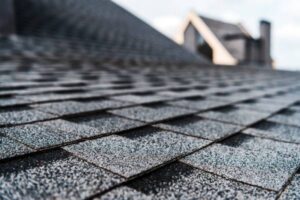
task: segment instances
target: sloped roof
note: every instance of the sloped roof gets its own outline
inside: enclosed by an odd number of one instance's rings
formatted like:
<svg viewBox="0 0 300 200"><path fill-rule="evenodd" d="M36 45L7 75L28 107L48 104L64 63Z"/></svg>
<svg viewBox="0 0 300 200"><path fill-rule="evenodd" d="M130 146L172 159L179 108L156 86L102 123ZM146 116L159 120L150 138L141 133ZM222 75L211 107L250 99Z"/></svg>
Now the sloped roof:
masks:
<svg viewBox="0 0 300 200"><path fill-rule="evenodd" d="M34 0L26 0L22 1L15 1L16 21L16 27L19 38L19 43L12 46L17 49L24 48L29 51L37 52L43 54L45 48L49 54L55 54L52 57L65 55L67 57L76 53L82 57L88 57L106 60L114 57L118 60L130 59L135 61L164 62L176 62L183 63L192 62L208 63L205 59L199 56L193 55L185 51L178 45L133 15L109 0L88 0L84 1L80 0L42 0L38 1ZM73 52L66 51L66 48L71 51Z"/></svg>
<svg viewBox="0 0 300 200"><path fill-rule="evenodd" d="M239 24L230 23L218 20L217 20L202 16L199 16L204 22L211 30L218 39L230 53L234 58L238 58L238 55L240 51L244 51L243 49L237 48L236 44L229 40L226 40L226 37L231 36L235 36L247 38L251 38L251 35Z"/></svg>
<svg viewBox="0 0 300 200"><path fill-rule="evenodd" d="M22 49L19 55L4 55L5 51L11 50L9 45L3 47L0 65L0 199L197 199L201 198L206 199L284 199L299 198L300 170L300 128L299 124L300 106L300 73L244 68L239 66L225 67L191 63L183 64L177 61L166 63L150 60L137 63L125 62L127 57L135 53L125 54L117 63L114 59L116 55L108 50L107 55L113 59L99 60L84 58L87 54L79 52L74 46L62 47L61 52L69 50L69 54L75 57L80 56L76 62L62 54L57 54L54 60L39 54L29 55L29 51ZM59 45L50 38L51 42L48 47ZM39 51L47 55L47 47ZM54 41L64 42L67 38ZM40 41L49 40L43 37ZM89 48L84 45L81 49Z"/></svg>

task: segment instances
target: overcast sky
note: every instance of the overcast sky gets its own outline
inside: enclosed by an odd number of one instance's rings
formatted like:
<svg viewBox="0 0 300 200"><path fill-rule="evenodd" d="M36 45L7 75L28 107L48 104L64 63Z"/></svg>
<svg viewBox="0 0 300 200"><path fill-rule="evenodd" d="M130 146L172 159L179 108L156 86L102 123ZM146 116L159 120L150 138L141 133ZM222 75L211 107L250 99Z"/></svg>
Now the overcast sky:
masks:
<svg viewBox="0 0 300 200"><path fill-rule="evenodd" d="M194 10L203 15L214 18L225 20L231 22L242 22L244 25L255 37L258 36L258 27L260 19L266 19L271 21L273 26L273 46L272 53L278 67L282 69L295 69L300 70L300 0L146 0L113 0L147 22L163 33L172 38L173 38L189 11Z"/></svg>

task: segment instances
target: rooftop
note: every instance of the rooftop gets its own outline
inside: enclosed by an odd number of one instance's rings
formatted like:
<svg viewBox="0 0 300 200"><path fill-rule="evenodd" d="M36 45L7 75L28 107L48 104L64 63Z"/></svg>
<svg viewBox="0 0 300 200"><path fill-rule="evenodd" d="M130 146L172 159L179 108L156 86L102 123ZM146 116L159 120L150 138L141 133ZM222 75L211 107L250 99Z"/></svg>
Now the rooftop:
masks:
<svg viewBox="0 0 300 200"><path fill-rule="evenodd" d="M45 55L27 53L33 48L20 49L21 54L8 54L12 46L3 47L0 65L0 199L200 199L296 199L300 197L299 189L300 181L300 73L234 66L230 67L210 65L199 56L189 63L185 61L194 56L174 44L178 51L186 52L181 55L183 60L170 60L168 55L160 54L162 59L125 59L134 54L126 52L116 59L116 54L110 53L111 59L92 59L71 46L59 50L69 50L75 59L68 57L64 53L46 56L48 47L54 47L69 40L61 38L56 42L50 37L51 41L48 46L38 43ZM13 38L11 44L19 44ZM89 49L81 44L80 49ZM46 42L47 37L39 40ZM44 0L40 2L55 2Z"/></svg>

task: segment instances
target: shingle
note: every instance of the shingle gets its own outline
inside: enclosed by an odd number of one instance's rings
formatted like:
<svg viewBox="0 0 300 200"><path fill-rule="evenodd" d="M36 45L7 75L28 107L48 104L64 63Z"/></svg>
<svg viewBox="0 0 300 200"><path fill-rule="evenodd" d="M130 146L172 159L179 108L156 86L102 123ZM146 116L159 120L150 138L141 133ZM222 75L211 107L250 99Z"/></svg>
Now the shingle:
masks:
<svg viewBox="0 0 300 200"><path fill-rule="evenodd" d="M300 145L282 142L253 136L242 133L229 138L222 142L222 144L228 145L233 147L242 148L250 150L264 151L266 149L272 151L285 154L294 154L300 156Z"/></svg>
<svg viewBox="0 0 300 200"><path fill-rule="evenodd" d="M132 182L126 186L115 189L107 193L98 199L100 199L144 199L275 199L276 193L226 179L213 175L179 162L175 162L151 173L148 175Z"/></svg>
<svg viewBox="0 0 300 200"><path fill-rule="evenodd" d="M223 121L226 122L240 125L244 125L246 126L252 124L265 118L269 116L269 114L267 113L262 113L255 111L244 109L233 107L232 110L230 106L230 110L225 110L228 108L226 108L222 110L210 111L202 113L199 114L199 116L210 119Z"/></svg>
<svg viewBox="0 0 300 200"><path fill-rule="evenodd" d="M80 102L72 101L68 101L49 103L35 105L35 106L38 110L47 112L61 116L70 115L89 112L104 110L110 108L117 108L128 105L130 104L111 100L100 100L98 101Z"/></svg>
<svg viewBox="0 0 300 200"><path fill-rule="evenodd" d="M0 97L0 107L13 106L17 106L29 104L31 102L28 100L22 99L14 97Z"/></svg>
<svg viewBox="0 0 300 200"><path fill-rule="evenodd" d="M36 110L30 109L32 110L29 109L25 110L13 110L0 112L0 126L3 125L14 125L27 123L39 121L49 119L54 118L54 116L50 114L44 113Z"/></svg>
<svg viewBox="0 0 300 200"><path fill-rule="evenodd" d="M80 139L81 137L71 132L64 132L60 130L51 128L51 127L40 124L31 124L27 125L24 125L7 128L4 128L0 129L0 131L8 137L10 137L35 149L42 149L51 147L66 143Z"/></svg>
<svg viewBox="0 0 300 200"><path fill-rule="evenodd" d="M68 132L73 133L79 136L86 137L91 137L99 135L101 135L101 134L97 128L94 128L86 125L75 123L70 122L66 120L63 120L59 119L57 120L53 120L39 123L50 127L52 127L51 128L60 130L64 132Z"/></svg>
<svg viewBox="0 0 300 200"><path fill-rule="evenodd" d="M288 106L290 104L276 104L268 103L263 101L257 100L250 100L242 102L234 105L238 106L236 107L244 108L252 110L262 111L267 112L274 113Z"/></svg>
<svg viewBox="0 0 300 200"><path fill-rule="evenodd" d="M123 181L124 180L120 177L81 160L62 150L56 150L54 151L16 160L9 162L0 164L0 193L1 199L52 199L81 199L86 198L92 195L105 190Z"/></svg>
<svg viewBox="0 0 300 200"><path fill-rule="evenodd" d="M127 119L113 115L104 113L100 114L94 115L91 115L83 117L72 118L68 119L69 121L88 126L92 127L97 129L99 134L109 134L132 129L146 125L144 123L132 120Z"/></svg>
<svg viewBox="0 0 300 200"><path fill-rule="evenodd" d="M161 124L155 125L158 126L158 127L172 131L178 132L189 135L203 138L211 140L219 140L223 138L231 135L238 132L244 128L242 127L237 125L233 125L220 122L213 121L200 118L201 117L194 117L186 118L185 116L185 118L168 121Z"/></svg>
<svg viewBox="0 0 300 200"><path fill-rule="evenodd" d="M12 140L5 137L1 137L0 135L0 159L11 158L13 157L22 155L30 153L34 151L34 150L18 142Z"/></svg>
<svg viewBox="0 0 300 200"><path fill-rule="evenodd" d="M187 99L181 100L171 101L167 103L174 106L177 106L191 109L195 109L198 111L202 111L218 107L227 105L228 104L227 102L211 100L212 99L200 98L190 98L192 99Z"/></svg>
<svg viewBox="0 0 300 200"><path fill-rule="evenodd" d="M160 106L150 107L141 106L138 106L127 108L110 111L109 112L117 115L136 120L138 120L146 122L154 122L163 120L189 114L196 112L194 111L185 109L172 106L164 105Z"/></svg>
<svg viewBox="0 0 300 200"><path fill-rule="evenodd" d="M248 150L241 148L236 148L218 144L215 144L197 152L183 159L183 162L199 168L200 169L220 175L239 181L262 187L268 189L279 191L289 179L299 166L300 162L299 156L278 153L273 151L267 150L260 151Z"/></svg>
<svg viewBox="0 0 300 200"><path fill-rule="evenodd" d="M283 141L300 144L300 128L292 126L286 125L281 124L267 121L262 122L255 125L251 128L246 129L244 132L251 135L262 137L270 138L278 140Z"/></svg>
<svg viewBox="0 0 300 200"><path fill-rule="evenodd" d="M299 191L300 185L300 172L293 177L293 178L291 182L284 191L279 198L279 200L295 200L299 199L300 195L300 189Z"/></svg>
<svg viewBox="0 0 300 200"><path fill-rule="evenodd" d="M163 101L164 101L172 99L170 97L166 97L153 94L125 94L127 95L114 96L110 98L113 99L127 102L142 103L151 103Z"/></svg>
<svg viewBox="0 0 300 200"><path fill-rule="evenodd" d="M286 124L300 127L300 111L296 111L296 110L289 109L275 115L267 119L270 121Z"/></svg>
<svg viewBox="0 0 300 200"><path fill-rule="evenodd" d="M179 156L189 153L210 143L206 140L197 139L166 131L159 131L155 129L143 129L139 131L133 131L125 135L125 137L119 136L110 136L99 139L65 147L64 149L73 153L78 156L96 164L97 165L126 177L130 177L151 169L158 166Z"/></svg>

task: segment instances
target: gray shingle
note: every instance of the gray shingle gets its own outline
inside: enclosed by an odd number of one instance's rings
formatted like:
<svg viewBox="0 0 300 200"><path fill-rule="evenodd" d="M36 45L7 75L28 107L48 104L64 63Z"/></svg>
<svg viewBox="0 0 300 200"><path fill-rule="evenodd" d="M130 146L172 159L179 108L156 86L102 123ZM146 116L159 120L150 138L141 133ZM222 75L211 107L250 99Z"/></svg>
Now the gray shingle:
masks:
<svg viewBox="0 0 300 200"><path fill-rule="evenodd" d="M52 129L56 129L60 130L64 132L69 132L75 134L79 136L86 137L92 137L94 136L101 135L101 134L97 128L95 128L81 124L73 123L65 120L57 119L59 120L54 120L43 122L40 123L40 124L48 126L52 128Z"/></svg>
<svg viewBox="0 0 300 200"><path fill-rule="evenodd" d="M186 118L173 120L165 122L162 124L155 125L158 126L158 127L172 131L178 132L189 135L203 138L211 140L219 140L238 132L244 128L242 127L237 125L233 125L219 122L203 119L199 117L192 117L190 118Z"/></svg>
<svg viewBox="0 0 300 200"><path fill-rule="evenodd" d="M100 199L141 199L275 199L276 193L265 190L244 184L232 181L213 175L179 162L174 163L162 168L123 187L111 191L99 198Z"/></svg>
<svg viewBox="0 0 300 200"><path fill-rule="evenodd" d="M73 101L69 101L59 102L40 104L34 106L41 111L43 111L58 115L60 116L77 114L81 113L97 111L104 110L110 108L118 108L124 106L129 105L129 103L120 102L112 100L99 100L99 101L79 102Z"/></svg>
<svg viewBox="0 0 300 200"><path fill-rule="evenodd" d="M6 111L0 112L0 125L14 125L27 123L39 121L43 120L50 119L54 118L54 116L50 114L31 109L32 110L27 109L29 110L16 110Z"/></svg>
<svg viewBox="0 0 300 200"><path fill-rule="evenodd" d="M5 137L1 137L0 135L0 159L11 158L13 157L22 155L30 153L34 151L34 150L22 144L12 140Z"/></svg>
<svg viewBox="0 0 300 200"><path fill-rule="evenodd" d="M243 102L234 105L241 108L251 109L249 110L255 110L263 112L263 111L266 112L273 113L277 112L282 109L288 106L290 104L274 104L265 102L258 99L259 100L251 100Z"/></svg>
<svg viewBox="0 0 300 200"><path fill-rule="evenodd" d="M210 111L199 114L199 116L210 119L223 121L226 122L241 125L247 126L263 119L269 116L269 114L267 113L262 113L255 111L244 109L238 108L234 108L227 111L226 108L223 110Z"/></svg>
<svg viewBox="0 0 300 200"><path fill-rule="evenodd" d="M37 155L0 164L0 193L1 199L52 199L81 199L86 198L94 194L105 190L124 180L122 178L104 170L98 168L93 165L83 161L61 150L56 150L51 152Z"/></svg>
<svg viewBox="0 0 300 200"><path fill-rule="evenodd" d="M215 144L197 152L183 159L183 162L207 171L233 179L254 185L273 190L279 191L292 175L299 166L300 162L299 156L278 153L269 150L257 151L246 150L242 148L237 148L216 144Z"/></svg>
<svg viewBox="0 0 300 200"><path fill-rule="evenodd" d="M300 189L299 191L300 185L300 172L293 177L293 178L290 184L281 195L279 198L279 200L295 200L299 199L300 195Z"/></svg>
<svg viewBox="0 0 300 200"><path fill-rule="evenodd" d="M185 108L194 109L198 111L202 111L218 107L227 105L228 104L227 102L211 100L212 99L200 98L196 98L192 99L188 99L172 101L168 102L168 104L175 106L183 107Z"/></svg>
<svg viewBox="0 0 300 200"><path fill-rule="evenodd" d="M300 144L300 128L298 127L290 126L276 123L267 121L260 122L262 123L257 124L251 128L246 129L244 132L248 134L256 136L269 138L287 142L296 143Z"/></svg>
<svg viewBox="0 0 300 200"><path fill-rule="evenodd" d="M99 139L65 147L64 149L71 152L80 157L94 163L99 166L124 176L130 177L151 169L171 160L176 157L189 153L210 143L206 140L197 139L170 132L163 131L159 131L155 129L143 129L139 131L133 131L125 135L127 137L117 136L110 136Z"/></svg>
<svg viewBox="0 0 300 200"><path fill-rule="evenodd" d="M170 97L166 97L153 94L148 94L143 95L135 94L128 94L126 95L114 96L110 98L113 99L127 102L142 103L151 103L163 101L169 100L171 99Z"/></svg>
<svg viewBox="0 0 300 200"><path fill-rule="evenodd" d="M131 120L120 117L113 115L104 113L102 114L95 115L91 115L84 117L68 119L72 122L78 123L84 125L92 127L97 129L99 134L109 134L118 132L132 129L146 125L144 123Z"/></svg>
<svg viewBox="0 0 300 200"><path fill-rule="evenodd" d="M296 111L296 110L289 109L289 110L284 111L269 118L267 119L270 121L286 124L300 127L300 111Z"/></svg>
<svg viewBox="0 0 300 200"><path fill-rule="evenodd" d="M132 119L147 122L155 122L184 115L190 114L196 112L194 111L185 109L172 106L164 105L162 106L152 107L138 106L127 108L110 111L109 112L114 114Z"/></svg>
<svg viewBox="0 0 300 200"><path fill-rule="evenodd" d="M294 154L300 156L300 145L281 142L264 138L257 137L241 133L228 139L221 143L234 147L242 148L250 150L264 151L265 149L276 152L286 154Z"/></svg>
<svg viewBox="0 0 300 200"><path fill-rule="evenodd" d="M51 127L40 124L28 124L30 125L14 126L16 127L4 128L0 129L0 133L1 132L7 136L12 138L33 148L34 149L42 149L51 147L66 143L80 139L81 137L71 132L64 132L60 130L51 128Z"/></svg>

